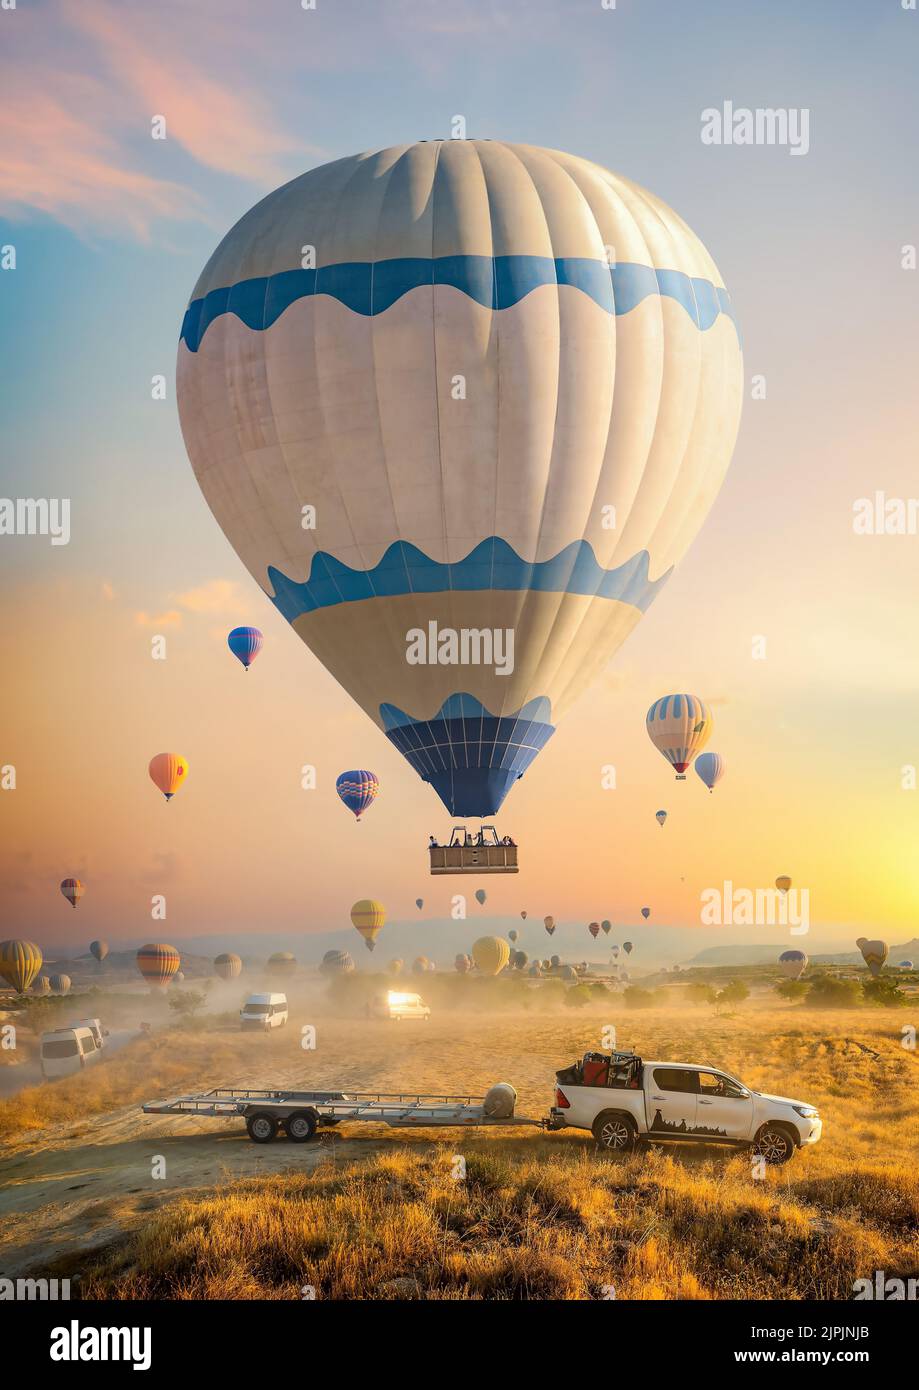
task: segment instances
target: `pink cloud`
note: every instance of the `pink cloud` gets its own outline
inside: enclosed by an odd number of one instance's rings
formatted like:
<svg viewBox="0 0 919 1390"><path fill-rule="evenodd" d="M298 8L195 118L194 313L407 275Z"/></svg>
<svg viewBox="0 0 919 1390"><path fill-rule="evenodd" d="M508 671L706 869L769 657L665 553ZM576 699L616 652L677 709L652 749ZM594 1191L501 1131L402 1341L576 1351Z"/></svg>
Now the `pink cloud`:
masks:
<svg viewBox="0 0 919 1390"><path fill-rule="evenodd" d="M200 199L176 183L150 176L127 167L115 140L67 102L66 81L57 84L57 94L30 85L27 92L20 73L6 94L3 149L0 153L0 209L15 219L32 208L55 217L73 228L107 231L127 230L143 241L149 239L151 221L157 218L201 217Z"/></svg>
<svg viewBox="0 0 919 1390"><path fill-rule="evenodd" d="M98 1L73 8L72 24L93 41L99 56L138 112L144 111L147 132L153 115L165 116L168 139L175 139L198 163L221 172L237 175L272 187L290 176L278 156L303 152L304 145L279 127L265 102L248 86L238 68L250 52L241 33L234 62L222 58L219 65L222 81L212 75L218 65L210 60L211 27L225 17L210 13L202 31L186 6L175 10L173 24L162 6L127 11Z"/></svg>
<svg viewBox="0 0 919 1390"><path fill-rule="evenodd" d="M297 150L301 166L305 145L283 130L244 74L251 48L239 14L234 18L234 44L228 49L223 30L224 12L208 8L199 13L185 5L113 6L105 0L87 0L63 13L54 6L21 13L8 22L4 48L4 137L0 150L0 212L17 219L36 209L81 232L126 233L148 241L154 224L165 219L206 219L201 194L175 174L183 167L177 151L202 166L272 187L291 175L281 160ZM167 140L153 141L150 122L156 114L166 119ZM219 62L212 61L216 45L221 47Z"/></svg>

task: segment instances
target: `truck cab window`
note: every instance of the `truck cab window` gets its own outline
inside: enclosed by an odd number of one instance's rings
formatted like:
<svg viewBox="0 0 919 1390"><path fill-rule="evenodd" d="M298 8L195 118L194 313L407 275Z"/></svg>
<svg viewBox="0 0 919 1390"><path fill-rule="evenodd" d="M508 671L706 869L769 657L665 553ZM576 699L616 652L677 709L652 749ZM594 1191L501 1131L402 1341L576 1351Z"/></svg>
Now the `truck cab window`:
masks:
<svg viewBox="0 0 919 1390"><path fill-rule="evenodd" d="M654 1073L654 1081L656 1086L665 1091L674 1092L694 1093L697 1088L697 1072L676 1068L655 1068Z"/></svg>

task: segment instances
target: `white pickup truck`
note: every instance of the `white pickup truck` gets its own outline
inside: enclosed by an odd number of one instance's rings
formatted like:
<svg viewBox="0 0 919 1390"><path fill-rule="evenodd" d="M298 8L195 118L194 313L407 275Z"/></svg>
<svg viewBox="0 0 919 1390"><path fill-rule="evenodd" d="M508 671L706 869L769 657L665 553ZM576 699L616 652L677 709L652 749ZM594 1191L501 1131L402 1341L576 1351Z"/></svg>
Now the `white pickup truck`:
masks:
<svg viewBox="0 0 919 1390"><path fill-rule="evenodd" d="M798 1148L816 1143L821 1138L822 1122L815 1107L806 1102L755 1092L731 1075L715 1067L702 1064L646 1061L633 1053L616 1052L610 1055L588 1053L581 1062L557 1073L555 1104L550 1111L549 1128L574 1127L591 1131L600 1147L616 1152L630 1151L640 1141L702 1143L754 1148L769 1164L786 1163Z"/></svg>

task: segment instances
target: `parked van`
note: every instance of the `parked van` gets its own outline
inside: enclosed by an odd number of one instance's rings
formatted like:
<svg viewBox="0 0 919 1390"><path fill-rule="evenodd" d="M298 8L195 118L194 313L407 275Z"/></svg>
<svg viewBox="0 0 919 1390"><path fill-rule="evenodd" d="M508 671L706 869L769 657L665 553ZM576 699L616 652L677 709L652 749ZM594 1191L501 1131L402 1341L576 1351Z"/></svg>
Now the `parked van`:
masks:
<svg viewBox="0 0 919 1390"><path fill-rule="evenodd" d="M98 1050L105 1048L105 1040L109 1035L109 1029L103 1027L99 1018L79 1019L73 1026L89 1028L92 1033Z"/></svg>
<svg viewBox="0 0 919 1390"><path fill-rule="evenodd" d="M368 1005L368 1015L373 1018L387 1019L398 1021L405 1019L418 1019L426 1021L430 1018L430 1009L419 994L390 991L374 998Z"/></svg>
<svg viewBox="0 0 919 1390"><path fill-rule="evenodd" d="M83 1025L61 1028L42 1034L40 1050L42 1073L47 1078L76 1074L83 1068L100 1060L102 1051L98 1046L92 1029Z"/></svg>
<svg viewBox="0 0 919 1390"><path fill-rule="evenodd" d="M285 994L277 993L261 993L249 995L240 1013L241 1025L244 1030L258 1030L267 1031L285 1025L288 1020L288 1002Z"/></svg>

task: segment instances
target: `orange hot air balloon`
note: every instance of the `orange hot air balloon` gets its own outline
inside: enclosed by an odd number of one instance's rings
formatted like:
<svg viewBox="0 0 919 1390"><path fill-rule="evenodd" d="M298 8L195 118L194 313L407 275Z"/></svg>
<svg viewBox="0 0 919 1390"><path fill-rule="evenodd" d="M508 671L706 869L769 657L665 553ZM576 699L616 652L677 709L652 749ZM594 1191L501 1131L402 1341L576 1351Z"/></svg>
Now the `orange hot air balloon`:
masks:
<svg viewBox="0 0 919 1390"><path fill-rule="evenodd" d="M598 936L600 929L600 924L597 922L591 922L588 927L589 932L594 940Z"/></svg>
<svg viewBox="0 0 919 1390"><path fill-rule="evenodd" d="M175 753L159 753L151 759L148 770L151 779L168 801L184 783L188 774L188 762L182 755Z"/></svg>
<svg viewBox="0 0 919 1390"><path fill-rule="evenodd" d="M65 878L60 885L60 890L62 894L71 904L75 908L77 903L84 894L85 890L83 883L77 878Z"/></svg>
<svg viewBox="0 0 919 1390"><path fill-rule="evenodd" d="M787 875L783 875L776 878L775 883L776 887L783 895L787 893L790 888L793 880Z"/></svg>
<svg viewBox="0 0 919 1390"><path fill-rule="evenodd" d="M152 988L166 988L180 968L180 955L176 948L168 944L152 943L142 946L137 953L137 965L143 977Z"/></svg>
<svg viewBox="0 0 919 1390"><path fill-rule="evenodd" d="M386 921L386 910L384 905L376 900L365 899L354 903L351 909L351 916L352 924L364 940L365 945L369 951L373 952L377 936L384 926Z"/></svg>

